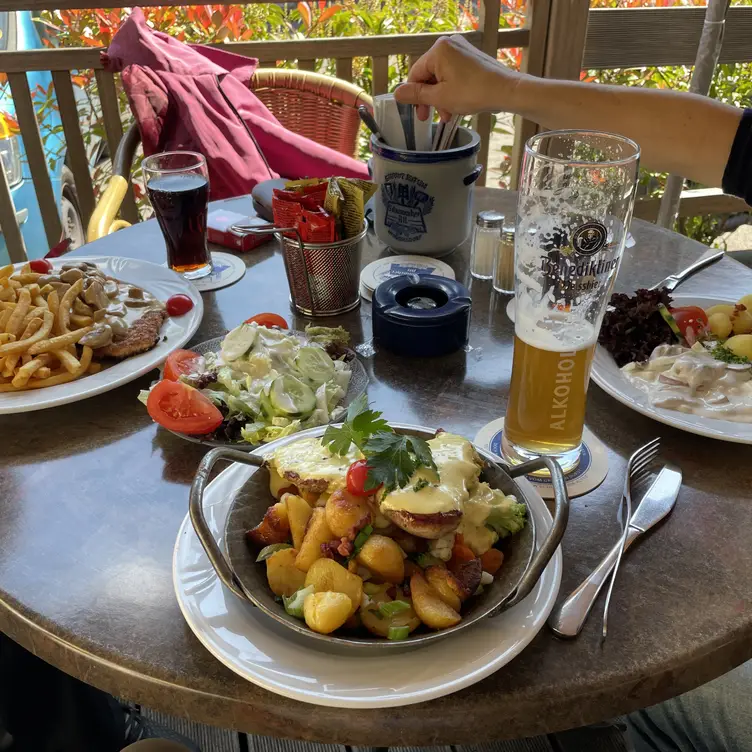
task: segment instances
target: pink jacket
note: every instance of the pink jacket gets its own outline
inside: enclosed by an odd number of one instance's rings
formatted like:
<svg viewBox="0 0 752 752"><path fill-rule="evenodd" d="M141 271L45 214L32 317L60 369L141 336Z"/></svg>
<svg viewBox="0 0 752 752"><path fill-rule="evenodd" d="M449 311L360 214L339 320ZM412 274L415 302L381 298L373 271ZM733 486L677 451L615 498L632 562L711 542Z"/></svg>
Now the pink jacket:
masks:
<svg viewBox="0 0 752 752"><path fill-rule="evenodd" d="M271 178L327 177L337 175L369 179L366 165L284 128L248 87L259 61L210 47L188 45L147 26L142 10L135 8L116 33L103 60L108 70L121 72L126 93L140 130L145 155L174 150L189 150L203 153L207 160L212 200L248 194L258 182Z"/></svg>

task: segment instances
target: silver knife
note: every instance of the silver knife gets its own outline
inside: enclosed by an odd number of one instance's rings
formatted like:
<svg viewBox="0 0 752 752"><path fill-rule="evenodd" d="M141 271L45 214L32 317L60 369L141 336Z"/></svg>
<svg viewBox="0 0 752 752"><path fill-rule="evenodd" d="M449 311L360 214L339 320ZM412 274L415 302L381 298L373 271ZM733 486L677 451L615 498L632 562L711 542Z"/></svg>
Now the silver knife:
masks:
<svg viewBox="0 0 752 752"><path fill-rule="evenodd" d="M562 638L573 638L578 635L602 587L607 580L618 557L621 546L621 539L590 575L549 617L548 624L555 634ZM650 487L630 519L624 548L625 552L634 541L667 516L673 510L682 482L682 472L676 467L668 463L660 472Z"/></svg>
<svg viewBox="0 0 752 752"><path fill-rule="evenodd" d="M655 290L665 287L671 292L680 284L696 273L704 269L720 260L726 255L723 250L710 256L704 258L696 262L677 274L671 275L648 289Z"/></svg>

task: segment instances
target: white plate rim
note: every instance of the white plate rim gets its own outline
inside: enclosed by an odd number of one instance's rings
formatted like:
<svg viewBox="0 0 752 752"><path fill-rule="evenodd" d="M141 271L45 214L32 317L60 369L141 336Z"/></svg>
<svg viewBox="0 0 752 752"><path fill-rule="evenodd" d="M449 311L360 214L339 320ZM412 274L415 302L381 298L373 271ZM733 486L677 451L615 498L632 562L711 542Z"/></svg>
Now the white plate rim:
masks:
<svg viewBox="0 0 752 752"><path fill-rule="evenodd" d="M162 338L152 350L121 361L95 374L70 382L42 389L17 392L0 393L0 415L27 412L50 408L71 403L101 394L130 382L158 367L172 351L181 347L188 342L200 325L203 315L203 301L199 292L193 285L166 266L143 260L117 256L65 256L52 260L54 267L66 262L83 261L94 263L105 272L123 281L139 285L154 294L154 289L161 286L169 290L169 295L180 293L187 294L195 305L187 315L169 319L178 329L165 343ZM14 265L16 271L23 266L23 262Z"/></svg>
<svg viewBox="0 0 752 752"><path fill-rule="evenodd" d="M639 413L666 425L697 435L733 443L752 444L752 424L691 415L675 411L652 407L647 401L645 393L630 384L623 376L620 384L614 383L601 368L601 361L607 360L617 367L612 357L603 346L597 345L591 373L592 380L611 397ZM671 297L675 303L682 306L697 305L704 308L718 304L732 304L736 302L710 295L678 295L671 293Z"/></svg>
<svg viewBox="0 0 752 752"><path fill-rule="evenodd" d="M173 587L180 610L190 629L205 648L221 663L241 677L266 690L294 700L314 705L352 709L372 709L403 706L432 700L458 691L474 684L494 673L512 660L528 646L544 626L557 599L562 577L562 553L560 545L533 591L522 603L510 609L508 613L534 605L536 612L512 648L505 650L481 667L449 682L408 693L399 692L391 696L376 699L348 696L322 696L321 691L304 691L292 688L280 682L271 682L258 675L250 675L242 670L215 645L207 634L196 624L180 589L178 563L181 545L192 545L182 542L192 536L201 556L206 557L191 524L188 514L179 529L173 553ZM203 500L210 500L213 493L221 494L224 500L214 504L215 508L224 504L229 506L232 493L243 484L256 469L235 464L228 467L207 486ZM552 524L552 517L545 503L533 486L523 477L515 480L523 486L528 500L533 500L537 534L541 536L538 546ZM400 655L409 658L427 650L451 650L456 641L449 638L430 647L412 650ZM237 599L235 595L219 584L226 599ZM209 572L207 577L219 580L214 572ZM338 655L338 659L346 660L348 656ZM547 592L541 592L545 584ZM473 635L469 629L466 635Z"/></svg>

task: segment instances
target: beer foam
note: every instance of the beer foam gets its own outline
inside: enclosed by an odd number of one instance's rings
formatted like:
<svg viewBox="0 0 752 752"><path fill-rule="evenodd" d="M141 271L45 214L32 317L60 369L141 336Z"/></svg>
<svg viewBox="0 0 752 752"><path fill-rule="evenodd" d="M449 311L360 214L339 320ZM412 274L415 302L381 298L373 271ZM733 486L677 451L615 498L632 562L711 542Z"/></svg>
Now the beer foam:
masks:
<svg viewBox="0 0 752 752"><path fill-rule="evenodd" d="M529 345L538 349L556 352L578 351L592 347L597 341L597 331L593 325L586 321L567 314L548 310L542 311L537 315L532 311L528 310L523 313L518 309L516 313L515 330L516 336Z"/></svg>

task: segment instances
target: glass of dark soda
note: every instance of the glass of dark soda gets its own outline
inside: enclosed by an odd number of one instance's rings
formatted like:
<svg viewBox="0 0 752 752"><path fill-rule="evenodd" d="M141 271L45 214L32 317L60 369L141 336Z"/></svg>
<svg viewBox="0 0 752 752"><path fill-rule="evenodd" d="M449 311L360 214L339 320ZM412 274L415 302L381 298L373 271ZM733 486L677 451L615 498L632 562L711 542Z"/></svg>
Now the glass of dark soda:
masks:
<svg viewBox="0 0 752 752"><path fill-rule="evenodd" d="M188 279L195 280L209 275L212 271L211 257L207 245L207 211L209 188L208 172L205 158L199 153L184 151L176 151L153 155L144 159L142 165L146 189L165 240L169 267Z"/></svg>

